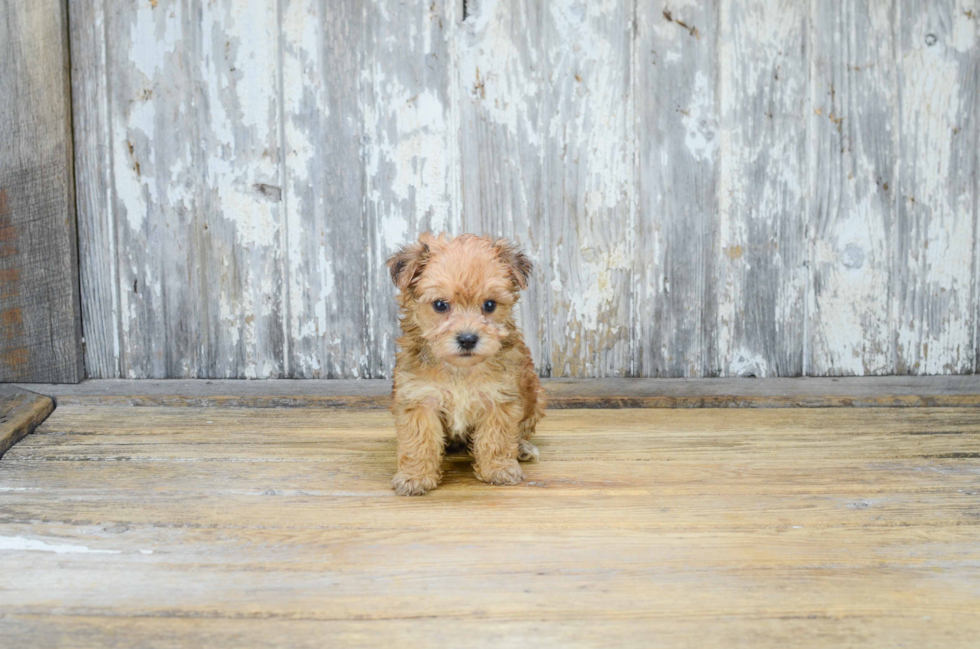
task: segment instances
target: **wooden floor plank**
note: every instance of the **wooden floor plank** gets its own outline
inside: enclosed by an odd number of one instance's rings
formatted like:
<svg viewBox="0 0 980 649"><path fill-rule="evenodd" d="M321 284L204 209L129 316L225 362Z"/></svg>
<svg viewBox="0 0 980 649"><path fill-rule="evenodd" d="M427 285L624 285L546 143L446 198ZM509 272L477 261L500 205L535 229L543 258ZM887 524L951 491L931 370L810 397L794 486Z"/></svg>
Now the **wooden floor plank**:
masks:
<svg viewBox="0 0 980 649"><path fill-rule="evenodd" d="M24 437L29 434L50 415L54 408L54 402L48 397L26 391L7 384L0 384L0 459L13 446Z"/></svg>
<svg viewBox="0 0 980 649"><path fill-rule="evenodd" d="M740 407L763 408L809 407L980 407L980 375L953 375L947 376L820 377L757 379L542 379L549 408L713 408ZM219 408L282 408L286 407L387 408L390 404L391 382L386 380L277 380L255 381L229 380L90 380L78 385L27 385L23 387L54 397L60 405L172 406Z"/></svg>
<svg viewBox="0 0 980 649"><path fill-rule="evenodd" d="M972 634L980 633L980 619L961 616L934 617L927 621L881 616L838 616L820 615L755 618L744 617L708 620L700 618L605 621L587 618L557 622L541 618L529 621L447 618L352 621L348 620L260 619L141 618L55 615L7 615L3 620L4 630L13 645L52 649L153 647L163 649L180 649L193 646L280 648L286 638L295 649L321 649L325 647L348 647L352 649L378 649L378 637L390 640L390 646L409 645L431 647L452 645L461 649L548 647L697 647L705 649L770 646L803 648L826 647L842 648L955 647Z"/></svg>
<svg viewBox="0 0 980 649"><path fill-rule="evenodd" d="M857 433L884 435L927 433L980 433L980 408L936 408L904 410L825 409L819 412L779 409L754 412L719 410L706 411L661 409L650 413L634 413L629 410L585 410L573 413L549 413L542 422L538 435L543 437L556 432L564 436L582 436L615 442L623 433L636 432L650 435L651 442L665 434L741 434L754 431L774 433L777 439L790 433L803 433L816 439L832 436L851 436ZM341 440L354 440L371 437L391 440L392 420L389 412L373 410L311 409L296 411L285 409L219 409L207 410L154 407L117 409L94 406L61 405L56 417L47 421L39 431L39 438L46 433L95 433L99 435L148 434L159 431L169 434L197 433L211 438L256 433L277 445L302 440L311 434L334 434Z"/></svg>
<svg viewBox="0 0 980 649"><path fill-rule="evenodd" d="M675 460L666 463L638 461L610 472L608 465L589 460L551 461L525 467L529 479L520 489L549 489L555 497L578 495L588 490L600 493L613 489L640 488L649 493L668 491L675 495L737 494L756 495L771 493L774 480L780 482L780 495L810 495L839 494L869 497L897 493L947 493L961 489L972 491L980 477L980 468L964 465L961 459L930 460L912 459L881 461L823 459L790 467L779 459L730 462ZM240 462L209 459L173 462L168 459L148 461L117 460L112 462L38 459L4 460L3 470L5 487L32 495L79 498L102 495L108 488L124 491L143 484L152 485L153 496L186 497L223 494L239 496L319 496L385 492L385 480L392 472L391 454L369 459L362 456L340 468L336 462L324 470L324 462ZM453 456L445 464L444 487L467 489L476 484L468 458Z"/></svg>
<svg viewBox="0 0 980 649"><path fill-rule="evenodd" d="M543 420L537 439L542 461L524 465L527 480L517 487L490 487L477 481L465 454L447 457L443 486L422 499L397 498L387 486L395 463L391 415L382 410L133 407L63 404L36 432L9 451L0 466L0 630L20 646L390 646L401 641L428 646L796 646L974 646L980 618L980 408L854 409L555 410Z"/></svg>

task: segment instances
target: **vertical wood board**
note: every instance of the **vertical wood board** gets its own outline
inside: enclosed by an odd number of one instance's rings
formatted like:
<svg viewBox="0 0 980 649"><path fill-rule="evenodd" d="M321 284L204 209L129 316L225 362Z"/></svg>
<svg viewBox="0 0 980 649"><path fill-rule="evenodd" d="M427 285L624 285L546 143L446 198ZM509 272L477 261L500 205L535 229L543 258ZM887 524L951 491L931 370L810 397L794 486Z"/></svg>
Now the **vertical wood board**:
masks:
<svg viewBox="0 0 980 649"><path fill-rule="evenodd" d="M896 213L899 190L897 180L898 140L897 71L901 63L897 61L892 37L895 7L890 3L869 4L861 0L836 3L812 2L811 57L810 158L811 224L811 282L809 299L810 359L812 373L823 375L885 374L894 366L890 316L890 288L893 250L897 231Z"/></svg>
<svg viewBox="0 0 980 649"><path fill-rule="evenodd" d="M106 4L100 0L92 2L69 2L74 155L74 167L77 180L76 199L82 320L84 325L86 375L120 377L119 276L116 255L116 225L112 179L111 120L109 108L109 83L106 41Z"/></svg>
<svg viewBox="0 0 980 649"><path fill-rule="evenodd" d="M278 22L275 5L241 0L184 3L163 1L105 5L109 26L105 33L110 84L110 132L119 290L121 376L132 378L165 377L208 377L263 378L283 376L281 204L277 46Z"/></svg>
<svg viewBox="0 0 980 649"><path fill-rule="evenodd" d="M637 224L633 290L635 305L633 312L635 374L643 376L691 377L704 376L708 362L705 352L713 333L708 324L715 320L718 304L712 279L716 265L719 167L718 150L719 113L717 63L718 10L714 3L706 1L679 4L659 2L638 3L635 53Z"/></svg>
<svg viewBox="0 0 980 649"><path fill-rule="evenodd" d="M980 111L980 71L978 47L980 8L974 0L942 0L926 3L902 0L896 3L895 50L900 61L897 100L899 134L898 205L891 306L895 340L894 370L900 373L925 374L970 372L975 368L975 323L979 317L974 288L977 220L976 203L977 146L976 125Z"/></svg>
<svg viewBox="0 0 980 649"><path fill-rule="evenodd" d="M712 262L714 273L707 282L718 308L705 324L705 365L702 376L797 376L803 374L806 272L807 119L809 96L807 43L809 14L805 3L764 0L729 0L719 3L717 42L717 96L720 124L718 130L717 241L705 254Z"/></svg>
<svg viewBox="0 0 980 649"><path fill-rule="evenodd" d="M364 5L365 27L359 98L362 119L366 189L364 199L366 238L349 244L367 246L363 260L367 282L363 299L368 312L362 343L370 352L368 373L372 378L389 377L394 363L395 341L399 334L394 287L384 261L400 247L425 231L458 233L461 229L457 108L452 99L453 88L451 82L455 61L454 43L457 3L453 0L373 0Z"/></svg>
<svg viewBox="0 0 980 649"><path fill-rule="evenodd" d="M522 301L521 318L542 374L554 376L620 376L630 374L630 285L634 239L631 199L633 192L633 145L631 65L632 6L628 3L611 1L584 3L564 0L543 4L518 1L479 2L460 27L459 60L460 143L466 228L520 241L536 264L532 284Z"/></svg>
<svg viewBox="0 0 980 649"><path fill-rule="evenodd" d="M68 73L67 6L59 0L11 0L0 5L0 382L78 382L83 376L71 138L71 98Z"/></svg>

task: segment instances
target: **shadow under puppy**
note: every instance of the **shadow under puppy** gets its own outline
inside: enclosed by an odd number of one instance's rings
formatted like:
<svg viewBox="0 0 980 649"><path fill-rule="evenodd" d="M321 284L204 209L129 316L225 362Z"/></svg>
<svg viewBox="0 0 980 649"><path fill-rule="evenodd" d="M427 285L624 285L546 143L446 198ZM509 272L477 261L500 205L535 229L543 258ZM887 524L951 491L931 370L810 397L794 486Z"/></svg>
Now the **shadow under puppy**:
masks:
<svg viewBox="0 0 980 649"><path fill-rule="evenodd" d="M544 411L543 393L528 350L512 316L521 289L526 289L532 266L530 260L509 241L467 234L452 238L422 234L417 242L407 245L386 261L399 294L401 334L394 373L393 404L398 440L398 468L391 487L400 495L422 495L437 486L441 478L441 466L447 445L465 444L473 455L476 478L492 484L513 485L523 481L523 472L517 461L537 460L538 450L528 441Z"/></svg>

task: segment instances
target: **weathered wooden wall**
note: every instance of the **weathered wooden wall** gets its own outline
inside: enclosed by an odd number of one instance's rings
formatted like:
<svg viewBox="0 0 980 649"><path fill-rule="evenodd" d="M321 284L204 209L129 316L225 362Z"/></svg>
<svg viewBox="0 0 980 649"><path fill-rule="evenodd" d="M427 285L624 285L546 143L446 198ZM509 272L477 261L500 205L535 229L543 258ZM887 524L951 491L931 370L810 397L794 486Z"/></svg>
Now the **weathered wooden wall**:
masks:
<svg viewBox="0 0 980 649"><path fill-rule="evenodd" d="M554 376L768 376L975 372L980 364L980 250L978 246L980 111L980 0L644 0L97 0L71 3L74 105L87 371L97 377L388 377L393 360L396 319L384 258L422 230L475 231L509 236L526 245L538 268L520 315L541 373Z"/></svg>
<svg viewBox="0 0 980 649"><path fill-rule="evenodd" d="M5 0L0 3L0 382L77 382L83 378L82 349L72 163L72 115L68 68L67 7L64 0Z"/></svg>

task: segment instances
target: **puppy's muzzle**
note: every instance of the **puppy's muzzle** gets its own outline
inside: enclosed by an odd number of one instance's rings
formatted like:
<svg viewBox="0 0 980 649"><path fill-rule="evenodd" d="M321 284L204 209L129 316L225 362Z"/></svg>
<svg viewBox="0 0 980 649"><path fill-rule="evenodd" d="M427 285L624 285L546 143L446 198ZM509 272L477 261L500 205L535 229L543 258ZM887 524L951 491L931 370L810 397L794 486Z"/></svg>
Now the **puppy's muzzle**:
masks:
<svg viewBox="0 0 980 649"><path fill-rule="evenodd" d="M479 341L478 335L473 333L462 333L457 335L457 343L460 348L465 351L471 351L476 347Z"/></svg>

